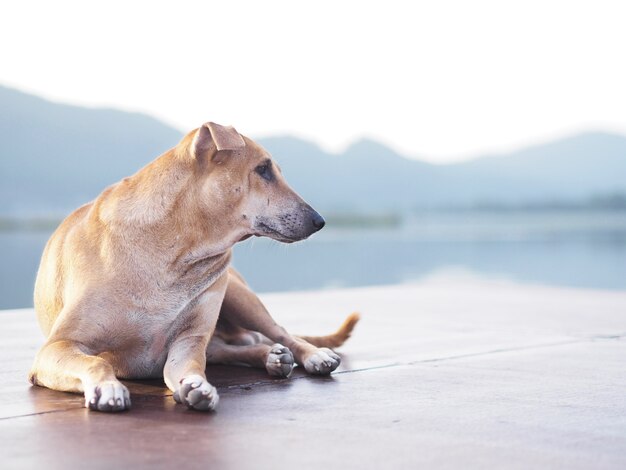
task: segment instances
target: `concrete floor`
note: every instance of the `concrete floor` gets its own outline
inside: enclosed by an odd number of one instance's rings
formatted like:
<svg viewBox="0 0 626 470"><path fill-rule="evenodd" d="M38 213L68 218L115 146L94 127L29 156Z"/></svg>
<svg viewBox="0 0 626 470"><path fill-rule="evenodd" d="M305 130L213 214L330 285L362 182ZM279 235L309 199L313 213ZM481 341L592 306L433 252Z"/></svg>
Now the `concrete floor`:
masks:
<svg viewBox="0 0 626 470"><path fill-rule="evenodd" d="M207 374L222 395L218 412L209 414L190 411L174 403L168 390L159 382L129 382L133 400L133 410L115 415L86 411L79 396L28 386L26 372L42 340L32 310L0 311L0 468L190 468L233 469L318 468L332 469L395 468L556 468L579 469L626 468L626 292L561 289L491 281L434 279L414 285L262 296L276 318L292 332L310 334L331 332L348 312L358 309L363 317L352 339L342 348L343 364L331 378L312 378L298 372L289 380L271 380L262 371L233 367L212 367Z"/></svg>

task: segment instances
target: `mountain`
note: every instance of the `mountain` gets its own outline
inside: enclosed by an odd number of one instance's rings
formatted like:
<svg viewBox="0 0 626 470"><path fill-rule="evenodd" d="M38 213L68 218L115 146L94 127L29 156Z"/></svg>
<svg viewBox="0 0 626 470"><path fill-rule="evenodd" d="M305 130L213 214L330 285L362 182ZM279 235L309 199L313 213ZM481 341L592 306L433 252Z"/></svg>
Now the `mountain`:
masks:
<svg viewBox="0 0 626 470"><path fill-rule="evenodd" d="M0 86L0 197L3 202L0 210L1 214L14 214L58 212L63 213L95 197L104 187L132 173L175 144L181 137L182 133L146 115L109 109L91 109L55 103L5 87Z"/></svg>
<svg viewBox="0 0 626 470"><path fill-rule="evenodd" d="M339 155L327 153L313 143L288 136L256 139L274 155L291 185L317 208L329 212L371 212L396 211L447 206L470 207L478 203L519 204L557 200L581 201L596 195L626 193L626 136L602 133L584 133L543 145L538 145L507 154L489 156L451 165L435 165L407 158L374 141L360 139ZM11 89L0 87L0 215L22 216L65 213L96 196L104 187L132 173L177 143L183 133L147 115L110 109L91 109L55 103Z"/></svg>
<svg viewBox="0 0 626 470"><path fill-rule="evenodd" d="M538 201L545 200L578 200L587 198L593 195L626 192L626 137L619 135L597 132L580 134L543 145L534 146L504 155L480 158L472 161L459 163L450 167L447 173L447 183L453 187L457 184L463 185L466 197L470 200L496 200L508 202Z"/></svg>
<svg viewBox="0 0 626 470"><path fill-rule="evenodd" d="M320 209L334 211L342 211L376 212L397 209L405 209L417 206L436 191L436 179L440 169L435 165L405 158L379 143L369 140L362 140L353 144L340 155L328 154L315 145L301 141L292 137L272 137L257 141L270 151L278 162L289 183L306 199Z"/></svg>
<svg viewBox="0 0 626 470"><path fill-rule="evenodd" d="M279 161L289 181L305 195L318 202L320 207L333 210L346 209L361 211L409 210L418 208L469 207L484 203L518 205L557 201L583 202L596 195L626 194L626 137L604 133L584 133L543 145L535 146L504 155L490 156L454 164L435 165L405 158L376 142L364 140L355 143L340 155L329 155L313 145L288 137L260 140Z"/></svg>

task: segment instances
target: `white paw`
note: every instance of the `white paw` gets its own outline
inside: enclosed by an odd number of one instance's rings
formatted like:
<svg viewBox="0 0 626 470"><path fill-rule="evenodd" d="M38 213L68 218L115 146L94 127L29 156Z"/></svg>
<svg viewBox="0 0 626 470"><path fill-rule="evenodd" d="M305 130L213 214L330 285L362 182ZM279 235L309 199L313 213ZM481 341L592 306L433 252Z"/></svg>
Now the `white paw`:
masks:
<svg viewBox="0 0 626 470"><path fill-rule="evenodd" d="M110 380L101 382L93 386L85 387L85 407L93 410L109 412L121 411L130 409L131 405L130 395L128 390L123 384L116 380Z"/></svg>
<svg viewBox="0 0 626 470"><path fill-rule="evenodd" d="M268 355L266 362L266 368L269 375L279 377L289 377L294 367L294 356L288 348L276 342L272 347Z"/></svg>
<svg viewBox="0 0 626 470"><path fill-rule="evenodd" d="M186 404L188 408L203 411L211 411L215 409L219 401L219 396L215 387L210 384L201 375L192 375L183 379L179 388L174 394L174 400L179 403Z"/></svg>
<svg viewBox="0 0 626 470"><path fill-rule="evenodd" d="M316 352L312 354L304 360L303 366L308 373L318 375L325 375L329 374L337 368L341 361L339 356L331 350L327 348L319 348Z"/></svg>

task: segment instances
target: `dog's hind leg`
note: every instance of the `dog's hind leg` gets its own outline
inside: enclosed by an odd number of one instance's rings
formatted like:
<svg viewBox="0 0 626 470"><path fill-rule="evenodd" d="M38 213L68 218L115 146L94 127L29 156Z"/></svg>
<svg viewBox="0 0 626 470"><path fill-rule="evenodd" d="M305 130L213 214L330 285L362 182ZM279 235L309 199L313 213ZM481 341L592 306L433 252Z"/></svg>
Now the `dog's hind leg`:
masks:
<svg viewBox="0 0 626 470"><path fill-rule="evenodd" d="M284 346L280 344L269 345L261 342L256 344L240 345L229 344L220 338L214 336L211 340L207 349L207 364L239 365L252 367L265 368L269 375L277 377L288 377L291 373L294 367L294 358L290 350Z"/></svg>
<svg viewBox="0 0 626 470"><path fill-rule="evenodd" d="M79 343L72 341L54 340L45 344L37 355L29 376L32 385L41 385L55 390L71 392L83 392L85 397L85 407L100 411L120 411L130 408L131 404L129 392L125 386L116 378L114 370L111 364L101 357L88 354L86 348Z"/></svg>
<svg viewBox="0 0 626 470"><path fill-rule="evenodd" d="M293 354L297 363L304 367L307 372L320 375L328 374L337 368L340 363L340 357L328 348L319 348L302 339L291 335L282 327L276 323L260 300L237 273L230 269L227 288L220 314L236 325L260 333L274 342L286 346Z"/></svg>

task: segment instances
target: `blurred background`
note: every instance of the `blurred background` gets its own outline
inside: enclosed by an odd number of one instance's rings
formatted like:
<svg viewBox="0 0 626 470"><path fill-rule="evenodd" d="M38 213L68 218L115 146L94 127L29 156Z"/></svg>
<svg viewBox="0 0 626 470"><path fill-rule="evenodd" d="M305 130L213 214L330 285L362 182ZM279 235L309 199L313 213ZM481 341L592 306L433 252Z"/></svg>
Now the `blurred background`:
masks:
<svg viewBox="0 0 626 470"><path fill-rule="evenodd" d="M0 6L0 292L0 308L32 307L32 290L41 251L62 217L173 146L187 132L209 120L234 126L273 153L290 184L328 219L326 229L305 242L289 246L254 238L235 247L235 264L258 292L409 283L433 277L495 277L530 283L600 289L626 289L626 61L622 60L626 34L623 3L606 1L562 1L316 2L309 5L288 1L170 2L148 1L91 3L60 0L55 2L18 1Z"/></svg>

